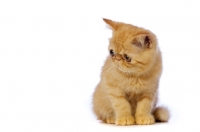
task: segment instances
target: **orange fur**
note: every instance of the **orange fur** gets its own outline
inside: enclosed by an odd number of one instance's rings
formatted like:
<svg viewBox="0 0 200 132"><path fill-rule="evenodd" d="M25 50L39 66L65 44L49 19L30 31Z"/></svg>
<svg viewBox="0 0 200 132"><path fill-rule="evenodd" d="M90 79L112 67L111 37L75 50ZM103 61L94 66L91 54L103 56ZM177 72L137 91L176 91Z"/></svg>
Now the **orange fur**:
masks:
<svg viewBox="0 0 200 132"><path fill-rule="evenodd" d="M162 60L161 53L158 46L156 37L151 31L138 27L132 25L114 21L107 19L103 19L111 28L113 30L113 34L108 48L110 54L107 58L105 63L102 69L101 79L93 95L93 109L98 118L107 123L119 125L129 125L138 124L142 125L155 123L155 121L168 121L169 117L169 113L167 109L160 107L156 109L157 99L157 92L159 83L159 79L162 71Z"/></svg>

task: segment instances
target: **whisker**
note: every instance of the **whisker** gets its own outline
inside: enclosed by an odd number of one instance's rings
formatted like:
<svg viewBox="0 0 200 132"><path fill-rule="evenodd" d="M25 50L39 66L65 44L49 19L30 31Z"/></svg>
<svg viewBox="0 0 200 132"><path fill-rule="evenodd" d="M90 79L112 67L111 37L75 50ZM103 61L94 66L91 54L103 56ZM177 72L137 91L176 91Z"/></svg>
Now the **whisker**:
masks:
<svg viewBox="0 0 200 132"><path fill-rule="evenodd" d="M111 72L111 69L115 66L111 65L112 66L108 68L105 72L106 75L110 70Z"/></svg>
<svg viewBox="0 0 200 132"><path fill-rule="evenodd" d="M128 78L131 78L131 75L127 69L126 68L127 75L128 73Z"/></svg>
<svg viewBox="0 0 200 132"><path fill-rule="evenodd" d="M113 65L112 64L111 62L110 64L108 64L104 66L103 67L103 68L107 68Z"/></svg>

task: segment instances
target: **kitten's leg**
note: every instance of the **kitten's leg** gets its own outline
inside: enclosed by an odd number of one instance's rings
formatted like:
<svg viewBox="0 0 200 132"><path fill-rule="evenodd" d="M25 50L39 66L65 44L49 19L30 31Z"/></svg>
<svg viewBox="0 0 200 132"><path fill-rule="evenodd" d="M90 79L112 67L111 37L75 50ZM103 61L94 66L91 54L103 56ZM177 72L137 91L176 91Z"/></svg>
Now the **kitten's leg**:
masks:
<svg viewBox="0 0 200 132"><path fill-rule="evenodd" d="M151 113L153 105L151 104L153 104L153 100L148 98L144 98L137 103L135 118L136 118L136 124L141 125L146 125L155 123L155 120L152 114Z"/></svg>
<svg viewBox="0 0 200 132"><path fill-rule="evenodd" d="M118 125L133 125L134 123L134 119L131 113L131 107L129 103L126 99L124 95L119 95L111 94L110 92L109 97L111 101L112 105L112 106L115 112L115 124Z"/></svg>

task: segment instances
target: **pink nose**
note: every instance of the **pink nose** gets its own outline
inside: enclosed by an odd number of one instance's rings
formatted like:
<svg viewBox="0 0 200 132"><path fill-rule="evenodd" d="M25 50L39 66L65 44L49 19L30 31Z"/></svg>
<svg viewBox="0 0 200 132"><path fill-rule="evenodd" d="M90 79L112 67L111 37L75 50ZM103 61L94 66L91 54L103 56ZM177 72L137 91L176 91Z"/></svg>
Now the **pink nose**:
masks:
<svg viewBox="0 0 200 132"><path fill-rule="evenodd" d="M121 55L116 55L115 58L118 62L119 61L121 60Z"/></svg>

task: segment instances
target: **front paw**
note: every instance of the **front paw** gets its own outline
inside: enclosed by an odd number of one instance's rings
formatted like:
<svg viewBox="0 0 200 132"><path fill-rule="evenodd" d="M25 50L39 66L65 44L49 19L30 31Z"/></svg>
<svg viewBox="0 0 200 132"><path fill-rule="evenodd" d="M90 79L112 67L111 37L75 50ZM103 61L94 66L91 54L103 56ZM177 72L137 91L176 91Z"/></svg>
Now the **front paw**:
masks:
<svg viewBox="0 0 200 132"><path fill-rule="evenodd" d="M141 125L147 125L155 123L155 120L153 116L151 115L142 115L140 116L136 116L136 124Z"/></svg>
<svg viewBox="0 0 200 132"><path fill-rule="evenodd" d="M124 126L129 125L133 125L135 122L133 116L125 116L123 117L117 118L115 122L116 125Z"/></svg>
<svg viewBox="0 0 200 132"><path fill-rule="evenodd" d="M113 118L106 118L106 123L111 124L115 124L115 119Z"/></svg>

